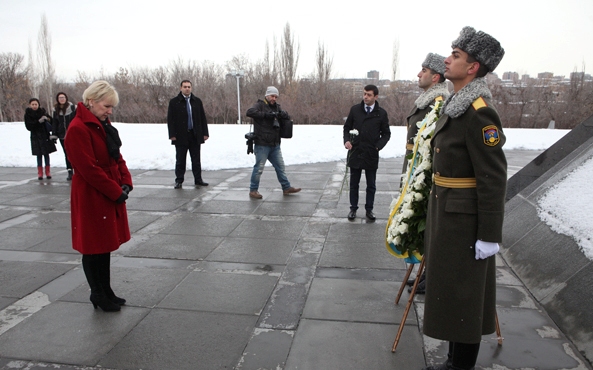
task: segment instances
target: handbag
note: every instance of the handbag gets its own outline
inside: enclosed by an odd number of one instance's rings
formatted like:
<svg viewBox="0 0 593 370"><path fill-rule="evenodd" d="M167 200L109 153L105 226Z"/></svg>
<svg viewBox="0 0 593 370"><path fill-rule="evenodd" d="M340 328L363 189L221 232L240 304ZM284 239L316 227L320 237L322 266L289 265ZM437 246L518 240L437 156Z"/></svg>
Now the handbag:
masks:
<svg viewBox="0 0 593 370"><path fill-rule="evenodd" d="M283 120L281 125L280 126L280 137L283 138L288 139L292 138L293 134L293 121L291 120Z"/></svg>

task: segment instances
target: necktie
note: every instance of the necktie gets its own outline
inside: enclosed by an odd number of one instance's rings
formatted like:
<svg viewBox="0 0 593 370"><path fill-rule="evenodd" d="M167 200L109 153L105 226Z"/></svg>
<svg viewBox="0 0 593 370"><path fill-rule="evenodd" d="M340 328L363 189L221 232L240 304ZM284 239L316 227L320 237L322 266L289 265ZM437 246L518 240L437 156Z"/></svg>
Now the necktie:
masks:
<svg viewBox="0 0 593 370"><path fill-rule="evenodd" d="M370 114L371 110L371 107L367 106L366 105L366 110L367 112L365 113Z"/></svg>
<svg viewBox="0 0 593 370"><path fill-rule="evenodd" d="M190 98L186 98L187 107L188 119L188 130L192 130L193 128L192 113L190 101Z"/></svg>

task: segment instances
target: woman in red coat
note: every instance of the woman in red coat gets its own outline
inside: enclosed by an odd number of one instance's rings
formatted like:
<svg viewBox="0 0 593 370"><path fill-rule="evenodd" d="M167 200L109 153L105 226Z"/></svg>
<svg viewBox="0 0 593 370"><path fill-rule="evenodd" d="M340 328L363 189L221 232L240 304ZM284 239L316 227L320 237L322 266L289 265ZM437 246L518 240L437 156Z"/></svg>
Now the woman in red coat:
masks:
<svg viewBox="0 0 593 370"><path fill-rule="evenodd" d="M113 107L120 101L116 91L107 81L96 81L87 88L83 94L83 102L78 104L75 117L69 125L65 139L65 147L74 171L71 190L71 219L73 248L81 253L83 269L91 290L90 300L96 309L98 305L103 311L119 311L125 300L116 296L110 286L110 253L118 249L120 245L130 239L130 235L125 202L132 187L131 175L119 150L121 143L118 132L111 124L108 118L112 113Z"/></svg>

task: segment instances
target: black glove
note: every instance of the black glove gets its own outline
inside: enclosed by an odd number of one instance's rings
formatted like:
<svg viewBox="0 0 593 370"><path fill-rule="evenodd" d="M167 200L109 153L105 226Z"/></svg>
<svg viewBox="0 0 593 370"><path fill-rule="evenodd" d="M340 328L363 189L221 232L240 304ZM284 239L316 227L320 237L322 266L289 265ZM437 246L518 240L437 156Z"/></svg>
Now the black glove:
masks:
<svg viewBox="0 0 593 370"><path fill-rule="evenodd" d="M122 190L127 194L129 194L133 189L134 188L130 185L125 184L121 186Z"/></svg>
<svg viewBox="0 0 593 370"><path fill-rule="evenodd" d="M264 116L267 119L272 119L276 118L277 114L277 112L266 112Z"/></svg>
<svg viewBox="0 0 593 370"><path fill-rule="evenodd" d="M125 202L128 198L128 194L126 194L123 190L122 193L116 201L117 204L121 204Z"/></svg>
<svg viewBox="0 0 593 370"><path fill-rule="evenodd" d="M284 120L290 119L290 117L286 111L283 110L279 112L279 117L282 119L286 119Z"/></svg>

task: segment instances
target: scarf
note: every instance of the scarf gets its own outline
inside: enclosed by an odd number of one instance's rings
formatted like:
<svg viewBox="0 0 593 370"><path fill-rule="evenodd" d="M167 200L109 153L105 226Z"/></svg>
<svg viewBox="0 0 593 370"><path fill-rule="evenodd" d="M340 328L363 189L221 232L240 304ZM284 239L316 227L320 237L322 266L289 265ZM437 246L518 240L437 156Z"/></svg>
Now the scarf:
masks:
<svg viewBox="0 0 593 370"><path fill-rule="evenodd" d="M116 160L119 160L120 156L120 148L122 144L121 140L118 133L118 130L106 121L105 122L101 121L101 123L106 133L106 142L107 148L109 155Z"/></svg>
<svg viewBox="0 0 593 370"><path fill-rule="evenodd" d="M445 102L442 109L442 112L452 118L456 118L462 115L477 98L480 97L491 99L492 95L487 85L485 76L480 78L476 78L469 83L457 92L450 95Z"/></svg>
<svg viewBox="0 0 593 370"><path fill-rule="evenodd" d="M446 82L441 82L443 83L438 83L431 87L420 95L416 100L415 104L418 109L424 109L430 104L434 102L435 98L441 96L445 99L449 98L449 93Z"/></svg>

